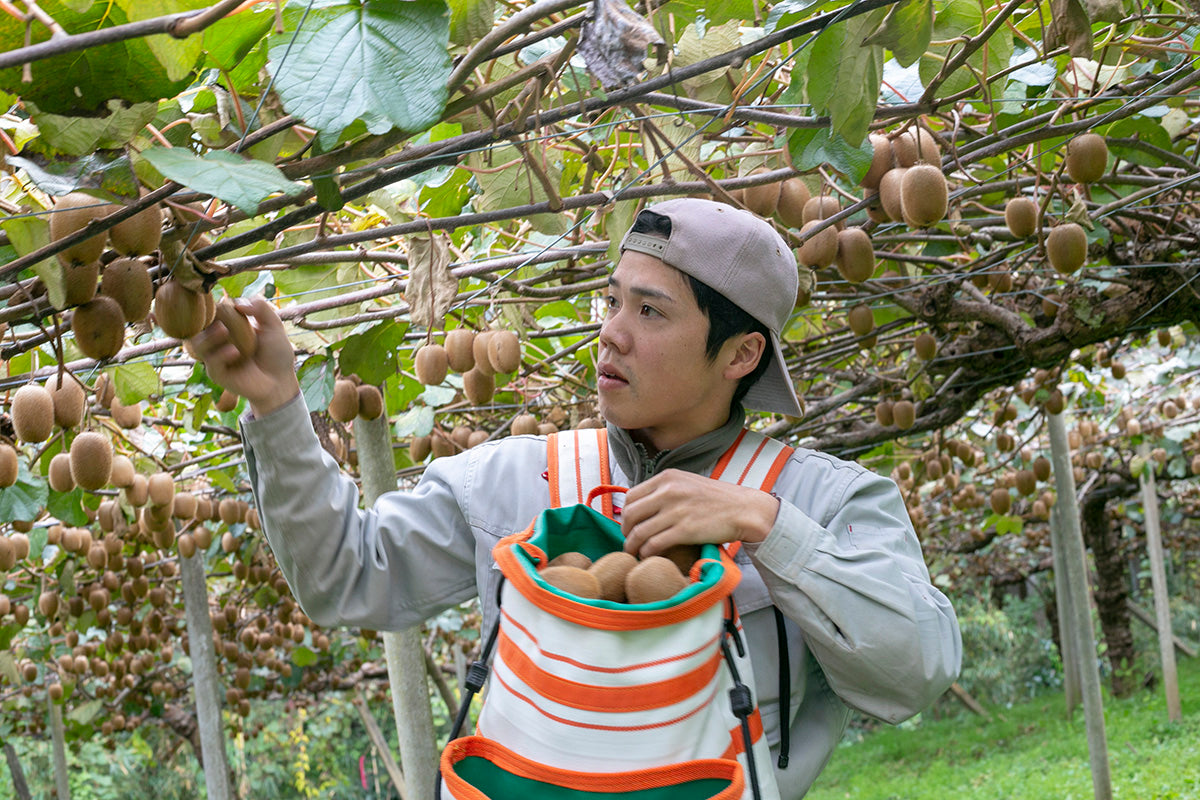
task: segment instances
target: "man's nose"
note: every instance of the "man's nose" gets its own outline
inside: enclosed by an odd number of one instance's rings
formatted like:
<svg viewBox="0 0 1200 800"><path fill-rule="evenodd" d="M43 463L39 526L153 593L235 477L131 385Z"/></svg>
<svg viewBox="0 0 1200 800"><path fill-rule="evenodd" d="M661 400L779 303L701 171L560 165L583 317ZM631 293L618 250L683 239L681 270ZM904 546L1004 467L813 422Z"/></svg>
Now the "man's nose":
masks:
<svg viewBox="0 0 1200 800"><path fill-rule="evenodd" d="M602 346L609 347L618 351L624 351L628 340L622 321L621 312L618 308L617 310L610 310L601 322L599 333L599 341Z"/></svg>

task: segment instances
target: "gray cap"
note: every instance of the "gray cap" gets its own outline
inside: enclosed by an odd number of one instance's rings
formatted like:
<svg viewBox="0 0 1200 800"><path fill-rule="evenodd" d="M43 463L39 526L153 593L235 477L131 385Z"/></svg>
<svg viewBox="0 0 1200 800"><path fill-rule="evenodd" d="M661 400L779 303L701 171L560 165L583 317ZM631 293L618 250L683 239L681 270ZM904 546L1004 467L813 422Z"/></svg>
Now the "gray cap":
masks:
<svg viewBox="0 0 1200 800"><path fill-rule="evenodd" d="M746 408L802 416L802 411L786 366L779 335L794 309L798 288L798 270L793 252L770 224L750 212L712 201L696 198L676 198L646 208L671 219L671 233L669 238L643 233L628 232L620 245L621 251L632 250L650 255L706 284L763 324L769 331L774 357L769 367L750 389L743 401Z"/></svg>

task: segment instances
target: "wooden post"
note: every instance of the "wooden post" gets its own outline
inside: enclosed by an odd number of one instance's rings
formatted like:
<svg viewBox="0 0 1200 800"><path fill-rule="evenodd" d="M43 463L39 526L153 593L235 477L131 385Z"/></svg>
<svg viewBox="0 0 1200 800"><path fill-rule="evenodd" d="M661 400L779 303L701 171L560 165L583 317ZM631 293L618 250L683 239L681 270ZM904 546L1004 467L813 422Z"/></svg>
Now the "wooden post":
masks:
<svg viewBox="0 0 1200 800"><path fill-rule="evenodd" d="M192 676L192 683L201 748L201 754L208 800L229 800L232 796L229 767L224 744L221 711L222 702L208 601L203 552L199 551L190 558L179 557Z"/></svg>
<svg viewBox="0 0 1200 800"><path fill-rule="evenodd" d="M1181 722L1182 715L1177 672L1172 641L1172 628L1158 505L1153 461L1149 456L1149 445L1143 441L1137 449L1147 464L1139 477L1143 503L1147 547L1151 568L1151 577L1164 686L1169 722Z"/></svg>
<svg viewBox="0 0 1200 800"><path fill-rule="evenodd" d="M396 722L401 765L405 783L402 795L411 798L430 798L434 796L438 757L424 658L424 649L419 625L399 632L386 632L382 634ZM390 429L386 409L384 413L374 420L357 419L354 424L364 502L369 506L381 495L397 488Z"/></svg>
<svg viewBox="0 0 1200 800"><path fill-rule="evenodd" d="M1050 528L1055 587L1055 597L1059 626L1063 665L1065 709L1067 718L1072 720L1075 709L1082 703L1079 655L1071 629L1072 612L1070 587L1062 540L1061 524L1057 505L1050 511Z"/></svg>
<svg viewBox="0 0 1200 800"><path fill-rule="evenodd" d="M383 761L385 769L402 800L406 800L404 776L395 761L383 734L375 718L368 705L360 686L351 699L363 722L370 740L375 750Z"/></svg>
<svg viewBox="0 0 1200 800"><path fill-rule="evenodd" d="M1066 428L1061 414L1046 414L1057 495L1056 506L1061 527L1061 536L1071 598L1071 619L1066 629L1074 636L1079 655L1080 676L1094 795L1096 800L1112 800L1113 794L1095 638L1090 609L1087 565Z"/></svg>
<svg viewBox="0 0 1200 800"><path fill-rule="evenodd" d="M5 755L10 773L14 793L17 800L32 800L30 792L22 767L15 749L10 742L5 742L4 747Z"/></svg>
<svg viewBox="0 0 1200 800"><path fill-rule="evenodd" d="M1148 612L1131 599L1127 597L1126 606L1134 618L1153 630L1156 634L1160 633L1154 616ZM1172 633L1171 637L1175 650L1185 657L1194 658L1198 655L1197 650Z"/></svg>
<svg viewBox="0 0 1200 800"><path fill-rule="evenodd" d="M52 744L52 752L56 792L58 800L70 800L69 771L66 757L65 732L62 714L62 707L47 696L47 701L51 726Z"/></svg>

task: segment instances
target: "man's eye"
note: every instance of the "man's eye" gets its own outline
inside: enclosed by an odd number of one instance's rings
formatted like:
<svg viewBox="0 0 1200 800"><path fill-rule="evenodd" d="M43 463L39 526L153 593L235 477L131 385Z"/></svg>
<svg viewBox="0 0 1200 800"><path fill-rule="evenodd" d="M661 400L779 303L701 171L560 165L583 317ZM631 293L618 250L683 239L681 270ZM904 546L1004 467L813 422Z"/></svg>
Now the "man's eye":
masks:
<svg viewBox="0 0 1200 800"><path fill-rule="evenodd" d="M649 316L658 314L657 310L649 305L643 304L641 307L641 314Z"/></svg>

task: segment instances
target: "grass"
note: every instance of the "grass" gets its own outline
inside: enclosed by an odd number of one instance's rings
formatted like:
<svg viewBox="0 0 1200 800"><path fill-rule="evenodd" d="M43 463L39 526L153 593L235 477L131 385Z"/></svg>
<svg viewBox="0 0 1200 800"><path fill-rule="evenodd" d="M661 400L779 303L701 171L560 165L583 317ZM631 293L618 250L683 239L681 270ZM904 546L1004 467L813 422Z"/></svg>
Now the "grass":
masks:
<svg viewBox="0 0 1200 800"><path fill-rule="evenodd" d="M805 800L908 800L912 799L997 800L1004 798L1052 798L1083 800L1094 797L1082 706L1076 710L1073 720L1068 721L1061 692L1008 708L989 708L990 720L966 714L954 718L883 728L866 735L860 742L841 745ZM1200 659L1179 659L1178 665L1183 716L1179 723L1168 723L1165 694L1161 684L1123 700L1104 695L1108 758L1114 797L1146 800L1200 798Z"/></svg>

